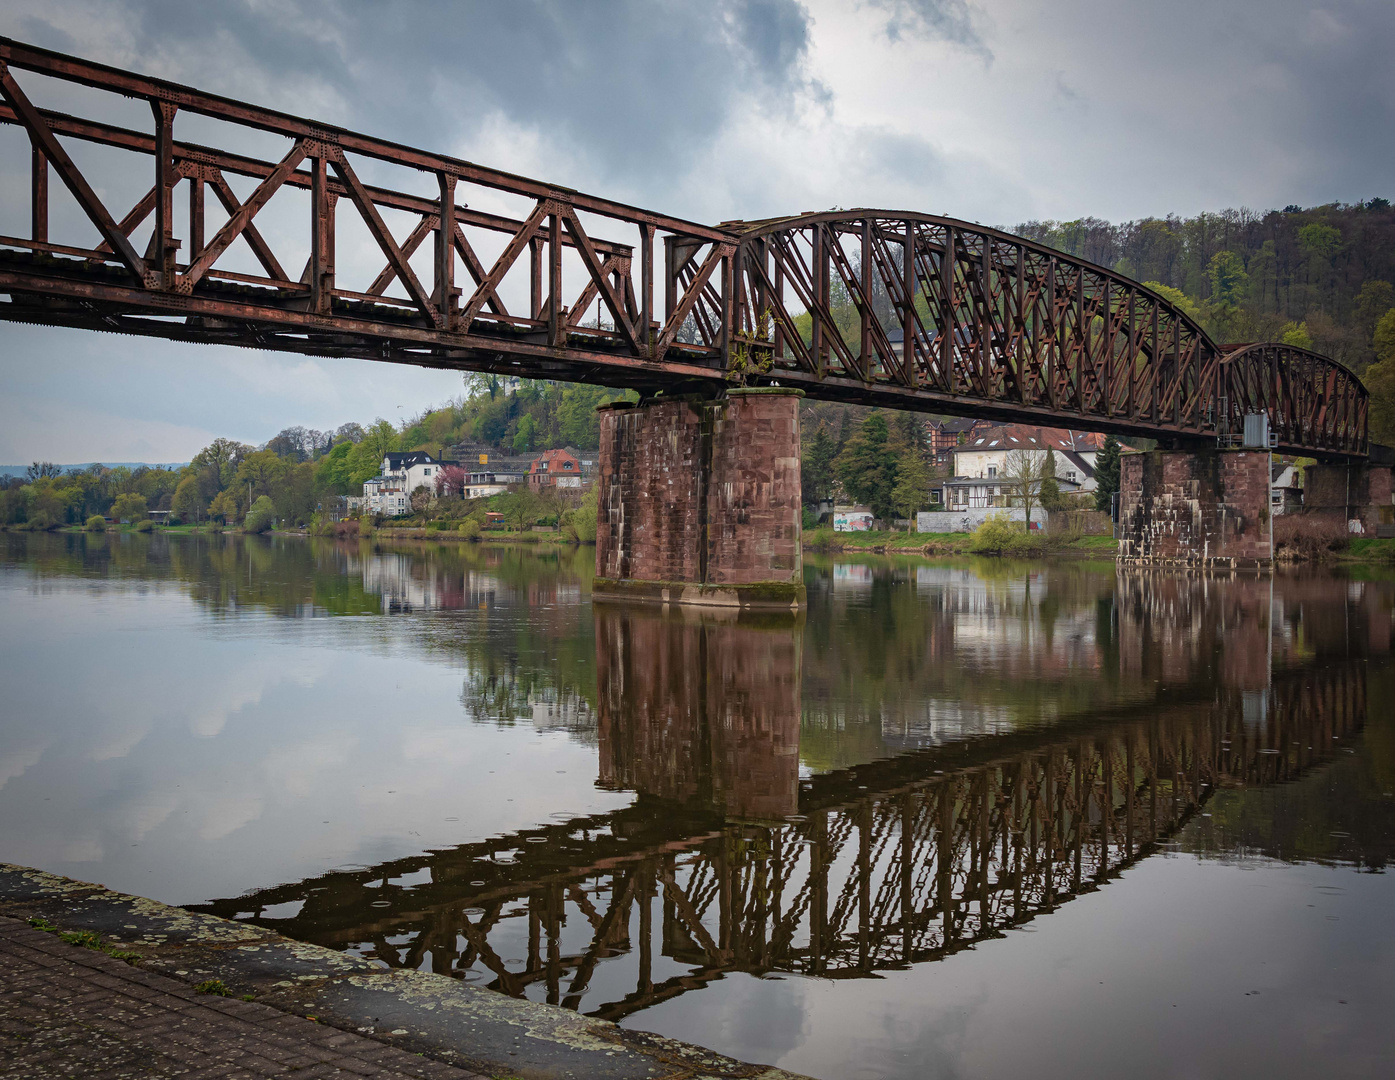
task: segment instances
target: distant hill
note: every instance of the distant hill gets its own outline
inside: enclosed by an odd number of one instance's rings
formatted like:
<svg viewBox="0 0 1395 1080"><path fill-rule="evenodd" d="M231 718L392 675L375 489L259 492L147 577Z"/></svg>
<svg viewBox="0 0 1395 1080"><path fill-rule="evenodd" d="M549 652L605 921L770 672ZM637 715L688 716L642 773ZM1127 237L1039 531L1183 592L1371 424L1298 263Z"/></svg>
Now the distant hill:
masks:
<svg viewBox="0 0 1395 1080"><path fill-rule="evenodd" d="M134 470L141 467L152 468L177 469L183 468L188 462L157 463L137 462L117 462L110 461L98 463L94 462L72 464L65 464L58 466L66 472L84 470L95 464L101 464L109 468L124 467ZM24 476L31 464L27 463L20 465L0 465L0 477Z"/></svg>

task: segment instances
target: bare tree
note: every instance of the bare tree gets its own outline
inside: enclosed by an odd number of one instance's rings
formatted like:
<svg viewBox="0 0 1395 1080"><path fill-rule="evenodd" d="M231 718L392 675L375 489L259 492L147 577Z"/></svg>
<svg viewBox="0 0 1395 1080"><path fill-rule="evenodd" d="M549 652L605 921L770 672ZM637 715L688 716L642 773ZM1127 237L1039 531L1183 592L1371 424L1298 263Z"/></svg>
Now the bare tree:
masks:
<svg viewBox="0 0 1395 1080"><path fill-rule="evenodd" d="M1040 503L1043 482L1046 478L1044 455L1038 452L1020 449L1011 451L1006 457L1001 483L1007 492L1009 505L1023 507L1025 527L1029 531L1032 509Z"/></svg>

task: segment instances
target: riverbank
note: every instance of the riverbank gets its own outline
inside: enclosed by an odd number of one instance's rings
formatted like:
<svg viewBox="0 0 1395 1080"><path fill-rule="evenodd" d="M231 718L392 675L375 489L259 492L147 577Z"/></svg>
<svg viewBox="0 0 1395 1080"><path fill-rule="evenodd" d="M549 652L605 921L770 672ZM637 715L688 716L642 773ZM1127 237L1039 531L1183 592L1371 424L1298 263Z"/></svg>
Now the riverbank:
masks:
<svg viewBox="0 0 1395 1080"><path fill-rule="evenodd" d="M969 533L917 533L878 531L836 533L826 528L805 533L804 551L822 553L845 553L923 556L929 558L975 554L1000 554L996 552L977 552L973 550L974 536ZM1048 557L1084 558L1114 557L1119 544L1110 536L1073 536L1057 537L1044 534L1025 543L1033 549L1003 553L1015 558Z"/></svg>
<svg viewBox="0 0 1395 1080"><path fill-rule="evenodd" d="M557 1007L512 998L441 975L415 970L390 970L378 962L289 939L260 926L201 914L25 867L0 863L0 915L55 934L76 955L101 954L183 988L171 996L183 1005L152 1005L158 1016L140 1016L154 1030L164 1016L181 1025L188 1017L189 988L202 995L248 1003L353 1035L440 1063L492 1077L590 1077L620 1080L696 1080L709 1077L748 1080L799 1080L792 1073L726 1058L696 1046L625 1028ZM88 966L82 1007L99 1019L119 987L100 964ZM170 996L170 989L144 981L148 988Z"/></svg>

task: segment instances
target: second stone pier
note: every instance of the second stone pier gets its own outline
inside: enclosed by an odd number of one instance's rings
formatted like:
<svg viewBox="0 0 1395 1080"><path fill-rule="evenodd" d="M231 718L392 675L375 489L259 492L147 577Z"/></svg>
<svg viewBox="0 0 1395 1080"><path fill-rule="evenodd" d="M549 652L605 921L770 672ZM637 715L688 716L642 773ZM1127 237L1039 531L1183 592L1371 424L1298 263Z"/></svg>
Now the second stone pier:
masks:
<svg viewBox="0 0 1395 1080"><path fill-rule="evenodd" d="M598 492L597 557L593 595L602 600L622 598L667 603L743 608L798 609L805 605L802 562L799 390L765 388L732 390L719 400L691 398L613 404L602 408Z"/></svg>

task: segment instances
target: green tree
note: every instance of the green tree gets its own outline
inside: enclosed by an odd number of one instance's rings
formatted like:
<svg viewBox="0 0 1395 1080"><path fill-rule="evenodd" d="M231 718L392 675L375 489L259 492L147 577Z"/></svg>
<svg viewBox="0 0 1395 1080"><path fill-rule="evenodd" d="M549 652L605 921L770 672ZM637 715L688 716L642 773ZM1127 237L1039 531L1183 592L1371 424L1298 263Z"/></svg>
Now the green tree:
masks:
<svg viewBox="0 0 1395 1080"><path fill-rule="evenodd" d="M205 501L200 493L198 479L194 474L185 476L179 483L175 491L171 507L173 514L182 521L191 522L199 520L205 508Z"/></svg>
<svg viewBox="0 0 1395 1080"><path fill-rule="evenodd" d="M247 515L244 524L245 530L250 533L263 533L272 528L276 518L275 506L271 498L266 495L261 495L256 499Z"/></svg>
<svg viewBox="0 0 1395 1080"><path fill-rule="evenodd" d="M534 450L534 442L537 426L531 414L525 414L520 420L512 443L515 453L521 454Z"/></svg>
<svg viewBox="0 0 1395 1080"><path fill-rule="evenodd" d="M1238 306L1245 294L1248 282L1248 277L1241 257L1230 250L1217 252L1211 259L1207 271L1212 291L1212 298L1216 303L1232 306Z"/></svg>
<svg viewBox="0 0 1395 1080"><path fill-rule="evenodd" d="M895 509L908 520L908 532L914 527L914 515L928 502L930 473L923 454L915 447L907 447L898 458L896 469L896 481L891 494L891 500Z"/></svg>
<svg viewBox="0 0 1395 1080"><path fill-rule="evenodd" d="M594 543L596 539L598 519L598 498L596 488L594 484L583 496L571 519L571 525L578 541L582 543Z"/></svg>
<svg viewBox="0 0 1395 1080"><path fill-rule="evenodd" d="M250 487L253 495L270 495L286 476L288 461L270 450L254 451L242 459L238 466L234 482L241 488Z"/></svg>
<svg viewBox="0 0 1395 1080"><path fill-rule="evenodd" d="M1390 282L1376 279L1364 282L1356 298L1356 311L1358 322L1368 336L1372 335L1376 326L1384 315L1395 308L1395 286Z"/></svg>
<svg viewBox="0 0 1395 1080"><path fill-rule="evenodd" d="M117 496L109 512L109 516L119 521L125 521L138 522L148 517L148 504L144 496L128 492Z"/></svg>
<svg viewBox="0 0 1395 1080"><path fill-rule="evenodd" d="M1048 511L1064 509L1065 500L1061 493L1057 477L1057 465L1053 449L1048 448L1046 455L1041 467L1042 479L1040 491L1041 506Z"/></svg>
<svg viewBox="0 0 1395 1080"><path fill-rule="evenodd" d="M235 491L230 489L219 492L213 499L208 509L209 518L226 523L235 522L240 515L241 503Z"/></svg>
<svg viewBox="0 0 1395 1080"><path fill-rule="evenodd" d="M1373 343L1377 360L1382 362L1395 360L1395 308L1384 314L1376 324L1373 335Z"/></svg>
<svg viewBox="0 0 1395 1080"><path fill-rule="evenodd" d="M833 462L836 451L835 445L825 426L819 425L808 445L802 452L801 470L802 500L807 505L812 506L828 498L833 476Z"/></svg>
<svg viewBox="0 0 1395 1080"><path fill-rule="evenodd" d="M855 501L867 504L877 517L889 518L894 510L892 495L896 482L897 463L895 453L889 445L889 431L885 418L879 413L873 413L864 420L850 437L835 462L835 471L846 493Z"/></svg>
<svg viewBox="0 0 1395 1080"><path fill-rule="evenodd" d="M1314 344L1306 322L1287 322L1281 330L1280 341L1284 344L1300 348L1311 349Z"/></svg>
<svg viewBox="0 0 1395 1080"><path fill-rule="evenodd" d="M1389 446L1395 446L1395 352L1388 357L1370 366L1362 376L1362 380L1369 393L1368 416L1369 437L1374 442Z"/></svg>
<svg viewBox="0 0 1395 1080"><path fill-rule="evenodd" d="M1120 445L1112 433L1105 437L1101 450L1096 457L1095 466L1096 481L1095 500L1096 510L1103 512L1111 512L1113 496L1120 490Z"/></svg>

